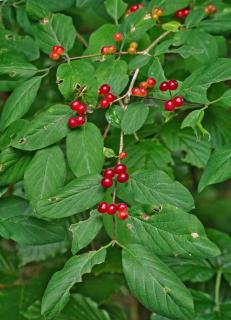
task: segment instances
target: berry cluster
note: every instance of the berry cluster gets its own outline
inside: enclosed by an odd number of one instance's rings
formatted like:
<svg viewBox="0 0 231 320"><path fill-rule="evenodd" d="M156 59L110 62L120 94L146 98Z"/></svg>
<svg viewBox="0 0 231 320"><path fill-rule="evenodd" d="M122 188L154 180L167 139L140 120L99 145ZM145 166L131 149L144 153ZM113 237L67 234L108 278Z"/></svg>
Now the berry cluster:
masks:
<svg viewBox="0 0 231 320"><path fill-rule="evenodd" d="M106 109L108 108L110 104L114 102L116 98L110 91L111 88L110 87L108 84L104 84L100 86L98 93L99 96L104 95L104 98L100 100L99 105L100 103L100 107L104 108L102 109Z"/></svg>
<svg viewBox="0 0 231 320"><path fill-rule="evenodd" d="M68 122L69 127L72 128L79 127L84 125L86 121L86 117L85 115L87 111L87 106L85 105L81 102L77 100L74 100L69 104L72 110L76 111L78 115L75 117L71 117Z"/></svg>
<svg viewBox="0 0 231 320"><path fill-rule="evenodd" d="M98 206L98 212L104 214L115 215L118 211L118 215L117 215L120 220L124 220L128 218L127 208L128 208L126 203L113 204L109 204L106 202L100 202Z"/></svg>
<svg viewBox="0 0 231 320"><path fill-rule="evenodd" d="M181 96L177 96L173 98L173 99L165 101L165 110L168 111L173 111L176 109L174 108L179 108L183 105L184 101L182 97ZM163 92L168 91L166 90L172 91L176 90L178 87L178 82L175 80L168 80L170 81L165 81L161 83L159 89Z"/></svg>
<svg viewBox="0 0 231 320"><path fill-rule="evenodd" d="M131 42L128 49L128 53L131 54L136 54L138 45L137 42Z"/></svg>
<svg viewBox="0 0 231 320"><path fill-rule="evenodd" d="M204 10L206 14L210 15L211 14L215 14L217 10L217 7L215 5L211 4L207 6L206 6Z"/></svg>
<svg viewBox="0 0 231 320"><path fill-rule="evenodd" d="M105 46L101 48L101 54L104 55L110 55L115 54L117 50L115 45L110 45L112 46Z"/></svg>
<svg viewBox="0 0 231 320"><path fill-rule="evenodd" d="M127 9L126 16L130 15L130 14L135 12L144 6L143 4L136 4L132 5L128 10Z"/></svg>
<svg viewBox="0 0 231 320"><path fill-rule="evenodd" d="M60 57L60 55L64 54L65 49L64 48L64 47L57 45L56 45L52 47L52 50L49 56L50 58L50 59L54 60L58 60Z"/></svg>
<svg viewBox="0 0 231 320"><path fill-rule="evenodd" d="M152 88L154 87L156 83L156 79L154 78L148 78L147 81L144 81L139 84L139 87L133 87L131 92L133 96L143 97L147 96L147 88Z"/></svg>
<svg viewBox="0 0 231 320"><path fill-rule="evenodd" d="M154 20L158 20L160 16L163 16L164 14L164 13L163 9L159 8L154 8L153 10L152 8L151 15L152 19Z"/></svg>
<svg viewBox="0 0 231 320"><path fill-rule="evenodd" d="M181 9L177 11L176 12L175 16L177 16L175 17L179 19L183 19L185 18L189 15L190 11L188 8L184 8L182 9Z"/></svg>
<svg viewBox="0 0 231 320"><path fill-rule="evenodd" d="M113 169L111 168L105 169L103 173L103 178L101 181L101 185L105 188L110 188L113 184L113 179L115 176L116 174L117 178L117 181L120 183L124 183L128 181L129 177L128 173L126 172L127 168L126 165L119 163L117 163Z"/></svg>

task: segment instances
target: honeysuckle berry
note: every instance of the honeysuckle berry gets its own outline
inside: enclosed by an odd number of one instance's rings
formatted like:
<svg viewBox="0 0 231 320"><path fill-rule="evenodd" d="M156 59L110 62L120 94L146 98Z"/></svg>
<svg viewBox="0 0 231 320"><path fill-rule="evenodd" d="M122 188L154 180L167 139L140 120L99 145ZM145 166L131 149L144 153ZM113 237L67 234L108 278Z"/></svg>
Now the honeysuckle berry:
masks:
<svg viewBox="0 0 231 320"><path fill-rule="evenodd" d="M207 6L206 6L204 10L205 13L209 15L209 14L213 14L216 13L217 9L217 7L215 5L211 4Z"/></svg>
<svg viewBox="0 0 231 320"><path fill-rule="evenodd" d="M168 111L173 111L175 108L175 104L173 100L169 100L165 101L165 110Z"/></svg>
<svg viewBox="0 0 231 320"><path fill-rule="evenodd" d="M101 54L103 55L107 55L114 54L116 51L116 46L112 45L110 46L105 46L101 48Z"/></svg>
<svg viewBox="0 0 231 320"><path fill-rule="evenodd" d="M115 33L113 37L116 42L121 42L123 39L123 34L120 32L116 32L118 33Z"/></svg>
<svg viewBox="0 0 231 320"><path fill-rule="evenodd" d="M177 108L181 107L184 103L184 98L183 100L182 96L176 96L173 100L175 107Z"/></svg>
<svg viewBox="0 0 231 320"><path fill-rule="evenodd" d="M68 123L69 127L73 129L73 128L77 127L77 123L76 118L72 117L70 119L69 117Z"/></svg>
<svg viewBox="0 0 231 320"><path fill-rule="evenodd" d="M128 48L128 53L131 54L136 54L137 50L135 49L137 48L131 47Z"/></svg>
<svg viewBox="0 0 231 320"><path fill-rule="evenodd" d="M103 178L101 181L101 185L105 188L110 188L113 184L113 180L110 178Z"/></svg>
<svg viewBox="0 0 231 320"><path fill-rule="evenodd" d="M83 103L79 102L81 101L76 100L72 101L69 105L71 108L71 109L76 111L76 109Z"/></svg>
<svg viewBox="0 0 231 320"><path fill-rule="evenodd" d="M140 88L140 90L139 94L142 98L143 97L147 96L147 90L144 88Z"/></svg>
<svg viewBox="0 0 231 320"><path fill-rule="evenodd" d="M119 211L123 211L127 210L128 207L126 203L118 203L117 206L117 210Z"/></svg>
<svg viewBox="0 0 231 320"><path fill-rule="evenodd" d="M169 83L166 81L165 81L161 83L159 87L159 88L161 91L165 91L169 90Z"/></svg>
<svg viewBox="0 0 231 320"><path fill-rule="evenodd" d="M189 15L190 11L188 8L184 8L179 10L178 10L175 15L176 17L176 18L180 19L184 19L185 18Z"/></svg>
<svg viewBox="0 0 231 320"><path fill-rule="evenodd" d="M107 178L112 179L113 178L115 174L113 169L109 168L108 168L104 170L103 175L106 179Z"/></svg>
<svg viewBox="0 0 231 320"><path fill-rule="evenodd" d="M140 83L139 86L141 88L145 88L145 90L148 86L148 83L144 81Z"/></svg>
<svg viewBox="0 0 231 320"><path fill-rule="evenodd" d="M100 204L99 202L98 208L98 212L103 214L106 213L107 213L108 206L107 202L101 202Z"/></svg>
<svg viewBox="0 0 231 320"><path fill-rule="evenodd" d="M76 117L75 116L77 126L83 126L85 124L86 120L85 116L81 115L80 115Z"/></svg>
<svg viewBox="0 0 231 320"><path fill-rule="evenodd" d="M118 219L121 220L126 220L129 216L127 211L120 211L117 216L118 216Z"/></svg>
<svg viewBox="0 0 231 320"><path fill-rule="evenodd" d="M121 163L117 163L114 168L114 173L117 174L125 173L127 169L126 165Z"/></svg>
<svg viewBox="0 0 231 320"><path fill-rule="evenodd" d="M134 96L139 96L140 94L140 88L136 87L134 87L133 89L132 87L131 94Z"/></svg>
<svg viewBox="0 0 231 320"><path fill-rule="evenodd" d="M87 110L87 106L81 103L79 106L77 106L75 110L76 110L79 115L81 115L85 114Z"/></svg>
<svg viewBox="0 0 231 320"><path fill-rule="evenodd" d="M147 83L148 87L153 88L154 87L156 83L156 79L155 78L151 78L151 77L147 79Z"/></svg>
<svg viewBox="0 0 231 320"><path fill-rule="evenodd" d="M169 80L168 82L169 90L176 90L178 87L178 82L175 80Z"/></svg>
<svg viewBox="0 0 231 320"><path fill-rule="evenodd" d="M118 182L123 183L127 182L129 178L129 176L126 172L124 173L118 174L117 179Z"/></svg>
<svg viewBox="0 0 231 320"><path fill-rule="evenodd" d="M116 204L109 204L107 208L107 213L110 215L114 215L116 213L117 209L117 208Z"/></svg>
<svg viewBox="0 0 231 320"><path fill-rule="evenodd" d="M138 45L138 43L136 42L131 42L129 46L131 47L129 48L133 48L137 49Z"/></svg>
<svg viewBox="0 0 231 320"><path fill-rule="evenodd" d="M107 109L109 107L110 103L106 98L102 99L101 99L99 103L100 103L100 105L103 109Z"/></svg>
<svg viewBox="0 0 231 320"><path fill-rule="evenodd" d="M63 47L59 45L56 45L52 47L52 51L57 53L61 55L63 54L65 50L64 47Z"/></svg>
<svg viewBox="0 0 231 320"><path fill-rule="evenodd" d="M111 103L115 101L116 97L111 93L109 92L105 97L106 100Z"/></svg>
<svg viewBox="0 0 231 320"><path fill-rule="evenodd" d="M99 89L99 95L109 94L107 93L109 93L111 88L110 87L108 84L102 84Z"/></svg>
<svg viewBox="0 0 231 320"><path fill-rule="evenodd" d="M101 53L102 55L106 55L110 53L108 53L108 48L109 47L105 46L101 48Z"/></svg>
<svg viewBox="0 0 231 320"><path fill-rule="evenodd" d="M151 13L151 16L153 20L158 20L161 15L162 17L164 13L163 9L159 8L154 8Z"/></svg>
<svg viewBox="0 0 231 320"><path fill-rule="evenodd" d="M59 60L60 56L60 54L56 52L52 51L49 56L50 58L51 59L57 61L55 60Z"/></svg>
<svg viewBox="0 0 231 320"><path fill-rule="evenodd" d="M126 152L122 152L119 154L119 158L122 159L123 159L127 158L128 154Z"/></svg>

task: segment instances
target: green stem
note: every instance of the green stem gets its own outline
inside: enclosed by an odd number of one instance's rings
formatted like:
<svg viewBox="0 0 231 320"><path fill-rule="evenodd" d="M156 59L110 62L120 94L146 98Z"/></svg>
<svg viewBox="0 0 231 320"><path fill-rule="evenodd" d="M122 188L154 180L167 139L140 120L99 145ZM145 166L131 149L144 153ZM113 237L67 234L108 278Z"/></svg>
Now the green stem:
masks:
<svg viewBox="0 0 231 320"><path fill-rule="evenodd" d="M220 311L220 291L221 283L222 275L222 271L220 268L217 272L216 280L215 289L215 300L216 310L219 311Z"/></svg>

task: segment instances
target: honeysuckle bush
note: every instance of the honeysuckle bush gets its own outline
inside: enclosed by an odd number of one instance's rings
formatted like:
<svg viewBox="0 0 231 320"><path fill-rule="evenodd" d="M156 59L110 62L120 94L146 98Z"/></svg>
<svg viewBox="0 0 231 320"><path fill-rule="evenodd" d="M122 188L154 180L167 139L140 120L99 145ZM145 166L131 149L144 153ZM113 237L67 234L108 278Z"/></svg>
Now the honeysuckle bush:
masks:
<svg viewBox="0 0 231 320"><path fill-rule="evenodd" d="M231 61L229 57L229 34L231 30L231 3L227 1L153 0L135 4L131 1L113 0L61 0L6 0L0 2L0 89L1 93L0 144L0 229L1 242L0 263L0 319L115 320L216 319L225 320L231 319L231 238L224 230L230 231L225 222L222 230L205 229L197 217L200 195L203 190L218 190L207 187L224 182L231 178L231 146L230 113L231 90L228 82L231 78ZM223 209L218 207L218 216Z"/></svg>

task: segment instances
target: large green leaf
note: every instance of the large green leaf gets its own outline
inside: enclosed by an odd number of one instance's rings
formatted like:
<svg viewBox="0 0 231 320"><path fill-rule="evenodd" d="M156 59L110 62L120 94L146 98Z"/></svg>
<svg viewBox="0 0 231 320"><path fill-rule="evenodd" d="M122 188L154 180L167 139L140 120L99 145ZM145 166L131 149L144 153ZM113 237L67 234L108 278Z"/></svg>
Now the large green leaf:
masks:
<svg viewBox="0 0 231 320"><path fill-rule="evenodd" d="M229 11L227 12L229 13L223 16L221 15L217 17L215 18L217 19L208 19L201 21L200 25L199 26L201 29L207 32L215 34L227 33L231 31L230 19L231 17Z"/></svg>
<svg viewBox="0 0 231 320"><path fill-rule="evenodd" d="M27 168L25 173L24 180L24 185L26 194L32 204L34 204L41 199L47 197L52 194L60 187L64 184L66 176L66 169L64 156L62 150L57 146L52 146L52 147L38 151L35 155L30 164Z"/></svg>
<svg viewBox="0 0 231 320"><path fill-rule="evenodd" d="M69 131L68 124L68 120L72 113L69 107L66 105L57 104L42 112L30 121L27 126L20 131L14 138L11 143L12 146L18 149L27 150L35 150L43 148L57 142L66 136Z"/></svg>
<svg viewBox="0 0 231 320"><path fill-rule="evenodd" d="M49 198L40 200L37 204L36 210L38 216L48 219L55 219L70 216L75 214L86 210L92 207L102 200L104 194L103 189L100 184L101 176L99 175L92 175L90 176L84 176L79 178L72 181L67 185L60 189Z"/></svg>
<svg viewBox="0 0 231 320"><path fill-rule="evenodd" d="M159 258L143 247L138 245L130 245L123 249L123 270L130 289L140 302L151 311L175 319L187 320L192 318L193 308L193 301L189 291L187 289L179 279Z"/></svg>
<svg viewBox="0 0 231 320"><path fill-rule="evenodd" d="M120 17L124 14L127 7L127 4L121 0L106 0L105 2L105 6L108 14L115 20L116 24L118 24L118 21Z"/></svg>
<svg viewBox="0 0 231 320"><path fill-rule="evenodd" d="M82 278L84 274L90 273L93 267L104 262L106 255L106 250L103 246L100 250L82 254L78 256L74 256L68 260L62 269L54 274L50 280L47 287L43 297L42 304L42 314L48 319L55 317L64 307L67 303L70 297L70 290L74 285L75 283L82 282Z"/></svg>
<svg viewBox="0 0 231 320"><path fill-rule="evenodd" d="M52 0L46 1L48 0L40 0L39 2L36 0L27 0L26 3L26 8L28 12L32 17L37 18L43 18L48 16L49 11L53 12L60 11L70 8L74 4L75 0L68 0L62 1Z"/></svg>
<svg viewBox="0 0 231 320"><path fill-rule="evenodd" d="M73 172L77 177L85 175L90 174L100 173L102 169L104 160L103 149L104 141L99 129L92 123L88 123L78 130L74 130L67 135L67 157L69 165Z"/></svg>
<svg viewBox="0 0 231 320"><path fill-rule="evenodd" d="M119 196L126 201L133 203L134 200L142 204L150 204L154 206L160 206L170 204L183 209L187 210L191 210L194 206L194 202L192 196L188 190L184 186L178 182L174 181L165 173L159 170L142 170L144 171L139 171L132 174L127 184L126 185L121 185L119 191Z"/></svg>
<svg viewBox="0 0 231 320"><path fill-rule="evenodd" d="M4 129L10 125L11 123L20 118L24 115L26 114L37 95L37 93L41 83L41 77L35 77L31 79L26 81L20 85L15 89L7 100L4 106L3 111L1 115L1 127Z"/></svg>
<svg viewBox="0 0 231 320"><path fill-rule="evenodd" d="M37 42L41 50L47 54L51 52L53 45L60 45L64 47L66 52L70 50L73 46L75 41L76 35L76 31L73 24L71 17L59 13L57 14L52 14L47 23L39 23L33 27L33 32L35 36Z"/></svg>
<svg viewBox="0 0 231 320"><path fill-rule="evenodd" d="M127 134L132 134L139 130L143 125L148 116L149 110L149 109L144 103L140 103L136 102L138 103L133 103L128 105L127 109L126 109L122 118L121 127L124 133Z"/></svg>
<svg viewBox="0 0 231 320"><path fill-rule="evenodd" d="M4 54L1 55L0 68L0 75L4 75L7 79L11 80L15 80L27 78L31 77L36 74L38 70L36 66L27 62L22 61L15 61L15 56L17 55L12 55L8 53L9 54L2 55Z"/></svg>
<svg viewBox="0 0 231 320"><path fill-rule="evenodd" d="M72 253L75 254L80 250L90 244L92 240L96 237L102 227L102 220L100 216L97 211L93 211L90 217L86 220L84 220L70 226L70 230L72 233L73 238L72 243Z"/></svg>

